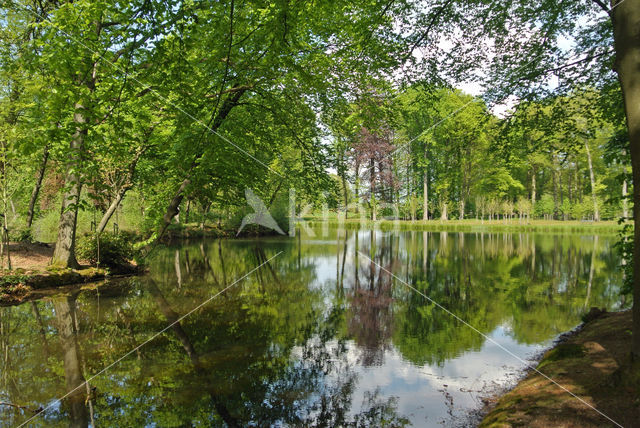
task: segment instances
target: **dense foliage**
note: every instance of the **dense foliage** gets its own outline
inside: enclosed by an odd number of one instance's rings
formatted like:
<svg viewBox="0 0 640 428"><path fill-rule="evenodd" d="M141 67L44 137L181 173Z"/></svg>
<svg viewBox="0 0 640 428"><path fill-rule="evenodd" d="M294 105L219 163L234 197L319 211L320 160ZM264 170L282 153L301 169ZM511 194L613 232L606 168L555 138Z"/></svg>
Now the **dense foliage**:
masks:
<svg viewBox="0 0 640 428"><path fill-rule="evenodd" d="M627 198L629 193L628 161L620 156L609 156L617 134L620 118L606 116L596 103L599 94L592 91L576 91L565 97L549 97L539 102L520 102L506 118L496 117L481 100L456 90L417 86L398 92L384 101L389 105L379 107L383 116L371 124L369 111L354 105L345 120L351 127L338 126L334 127L336 152L342 151L336 159L336 170L355 191L352 195L344 193L341 206L364 204L373 218L382 203L398 205L402 218L483 218L532 218L590 220L628 218L630 210Z"/></svg>
<svg viewBox="0 0 640 428"><path fill-rule="evenodd" d="M106 233L98 235L88 234L81 237L78 241L77 250L77 254L80 259L87 260L93 265L104 266L114 268L125 266L133 260L135 254L131 240L131 237L126 234L117 234Z"/></svg>

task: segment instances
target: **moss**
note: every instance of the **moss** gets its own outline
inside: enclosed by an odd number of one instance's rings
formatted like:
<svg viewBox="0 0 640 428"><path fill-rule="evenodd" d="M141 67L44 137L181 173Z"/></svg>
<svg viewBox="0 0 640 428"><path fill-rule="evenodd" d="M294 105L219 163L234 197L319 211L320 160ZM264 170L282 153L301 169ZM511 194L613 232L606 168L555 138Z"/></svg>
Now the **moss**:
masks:
<svg viewBox="0 0 640 428"><path fill-rule="evenodd" d="M592 322L587 323L545 354L538 366L548 376L555 379L574 394L592 403L623 426L632 426L637 419L637 411L640 406L640 363L634 367L629 357L631 342L624 333L632 324L631 311L616 313L607 313ZM565 426L600 427L603 421L596 412L582 411L585 407L576 401L575 397L561 392L556 384L537 372L531 372L511 391L502 396L480 424L483 427L518 426L522 423L526 426ZM599 345L592 349L593 344Z"/></svg>
<svg viewBox="0 0 640 428"><path fill-rule="evenodd" d="M546 353L539 365L539 369L547 365L552 362L572 358L579 358L585 355L585 350L583 346L578 344L570 343L561 343L553 349Z"/></svg>

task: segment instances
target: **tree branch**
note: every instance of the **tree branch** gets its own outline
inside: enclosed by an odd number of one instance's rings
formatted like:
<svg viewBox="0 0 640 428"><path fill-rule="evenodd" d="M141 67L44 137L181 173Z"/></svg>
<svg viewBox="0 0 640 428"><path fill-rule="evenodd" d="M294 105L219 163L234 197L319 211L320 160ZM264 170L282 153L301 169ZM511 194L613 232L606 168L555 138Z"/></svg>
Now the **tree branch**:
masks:
<svg viewBox="0 0 640 428"><path fill-rule="evenodd" d="M609 14L611 11L609 7L607 7L607 5L600 0L591 0L595 3L603 10L607 13Z"/></svg>

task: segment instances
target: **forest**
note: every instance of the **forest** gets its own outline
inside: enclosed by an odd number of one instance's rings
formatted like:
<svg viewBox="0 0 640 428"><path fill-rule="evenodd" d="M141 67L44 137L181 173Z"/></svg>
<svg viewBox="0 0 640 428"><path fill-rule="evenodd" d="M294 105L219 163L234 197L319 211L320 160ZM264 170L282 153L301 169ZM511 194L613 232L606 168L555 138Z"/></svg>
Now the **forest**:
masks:
<svg viewBox="0 0 640 428"><path fill-rule="evenodd" d="M620 284L597 284L595 239L589 271L582 249L565 259L580 265L588 292L580 311L586 312L593 285L609 308L624 309L640 298L640 250L633 245L640 233L640 187L634 185L640 178L640 43L640 4L635 0L524 1L440 0L293 1L289 0L130 0L9 0L0 5L0 283L2 302L22 303L42 275L83 282L119 274L154 272L154 254L179 238L239 238L258 244L279 232L296 238L300 249L304 244L294 220L360 221L360 228L376 230L385 220L402 219L408 230L464 223L491 233L493 224L517 224L523 226L586 227L619 233L617 244L606 243L598 253ZM530 292L553 296L573 283L572 293L584 297L570 277L563 286L549 280ZM640 356L640 303L633 306L632 355ZM424 278L407 276L408 283L437 283L440 277L427 269L428 250L424 246ZM263 207L279 226L268 228L245 224L261 217ZM558 243L551 267L541 266L538 271L559 270L566 251ZM446 357L415 357L420 364L442 364L460 353L445 353ZM358 243L349 259L336 253L338 266L354 264L358 277ZM256 265L270 267L274 286L282 286L267 255L260 253ZM176 253L174 271L180 286L183 260ZM401 346L406 355L422 348L424 342ZM474 276L481 277L494 265L483 261ZM367 249L373 268L376 246L373 237ZM511 283L513 294L527 294L525 285ZM465 262L448 252L450 259L439 267ZM572 321L578 319L578 309L566 304ZM377 269L397 269L392 260ZM482 338L462 349L477 349ZM165 307L168 321L178 317ZM621 300L610 298L615 287ZM215 286L231 284L226 277ZM530 270L535 277L534 255Z"/></svg>
<svg viewBox="0 0 640 428"><path fill-rule="evenodd" d="M389 3L387 8L344 2L343 9L254 3L209 5L184 3L172 8L162 2L123 5L108 2L15 4L3 10L2 47L2 199L5 248L10 238L57 242L54 264L77 267L74 251L76 235L128 229L138 232L142 239L156 239L173 223L213 224L235 231L246 209L245 188L250 188L281 218L286 217L288 191L295 189L298 206L327 204L338 211L365 212L368 218L393 215L404 219L495 218L590 220L629 218L631 185L626 129L620 90L611 71L598 69L579 79L574 75L591 57L546 73L557 80L523 94L499 115L494 113L500 95L470 96L449 81L461 78L453 65L438 75L428 75L429 67L446 66L437 54L457 54L455 48L420 58L414 51L432 35L397 31L395 13L407 14L405 26L461 13L447 3L422 10L416 19L408 16L411 3ZM603 45L578 32L575 49L591 40L594 56L606 57ZM390 69L409 64L414 67L405 76L390 75ZM559 38L569 30L552 26ZM561 19L553 25L571 25Z"/></svg>
<svg viewBox="0 0 640 428"><path fill-rule="evenodd" d="M333 148L337 190L332 201L340 211L345 206L366 204L367 213L375 221L380 203L397 205L399 217L406 219L514 219L592 220L629 218L629 197L630 165L621 151L617 138L624 130L623 118L610 117L597 106L597 100L604 95L585 90L561 98L553 97L517 104L508 118L499 118L491 112L483 101L455 89L411 87L393 96L384 108L390 115L372 126L365 123L372 115L364 109L353 106L350 114L335 131Z"/></svg>

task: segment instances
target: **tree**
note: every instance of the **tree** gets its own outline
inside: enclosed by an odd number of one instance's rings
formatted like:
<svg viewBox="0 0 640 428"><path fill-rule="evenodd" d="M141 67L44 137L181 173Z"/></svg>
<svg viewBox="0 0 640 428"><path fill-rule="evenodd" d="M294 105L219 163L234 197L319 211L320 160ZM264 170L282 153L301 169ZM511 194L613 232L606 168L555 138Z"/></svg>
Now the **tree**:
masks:
<svg viewBox="0 0 640 428"><path fill-rule="evenodd" d="M600 0L587 0L572 2L521 1L497 3L480 0L462 0L443 11L442 25L450 27L452 21L458 23L462 36L455 43L450 56L444 57L443 62L461 75L475 64L489 64L487 70L489 81L495 85L487 95L496 99L512 94L529 99L549 92L551 77L559 78L558 91L566 91L580 84L589 84L606 89L609 96L623 103L626 118L634 183L640 183L640 83L636 77L640 64L640 3L634 1L612 0L608 5ZM634 248L634 294L632 354L640 358L640 245ZM635 241L640 242L640 186L633 186L634 204ZM486 51L464 49L470 45L477 45L490 40L495 42L489 59ZM576 40L569 52L558 47L559 38L568 36ZM589 22L584 25L578 17L585 17ZM612 84L616 78L620 85ZM512 31L515 27L523 31Z"/></svg>

